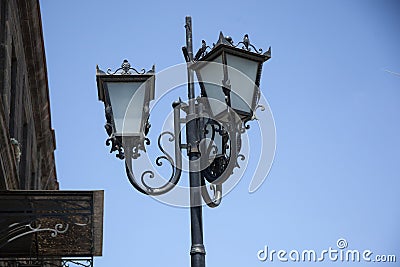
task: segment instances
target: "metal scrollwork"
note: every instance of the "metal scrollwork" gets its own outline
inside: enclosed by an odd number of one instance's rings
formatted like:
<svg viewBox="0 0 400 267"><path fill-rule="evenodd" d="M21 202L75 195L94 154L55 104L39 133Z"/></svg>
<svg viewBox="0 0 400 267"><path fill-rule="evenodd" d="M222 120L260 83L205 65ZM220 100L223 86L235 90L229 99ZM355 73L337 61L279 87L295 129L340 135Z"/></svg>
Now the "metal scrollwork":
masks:
<svg viewBox="0 0 400 267"><path fill-rule="evenodd" d="M236 46L233 47L237 47L242 44L242 49L244 49L248 51L258 53L256 54L260 54L264 51L260 48L261 49L257 49L252 43L251 45L248 34L245 34L243 38L243 41L239 42Z"/></svg>
<svg viewBox="0 0 400 267"><path fill-rule="evenodd" d="M132 159L135 159L134 154L133 147L134 143L129 143L123 144L126 146L125 151L126 155L125 159L126 171L128 178L133 187L143 194L150 195L160 195L165 193L169 191L178 183L181 176L182 168L181 140L180 123L180 105L177 104L174 108L174 133L170 132L164 132L159 135L158 142L158 146L163 155L156 158L156 162L157 166L162 166L163 164L162 160L166 160L170 164L172 169L172 173L168 182L163 185L159 187L152 187L145 182L145 178L147 177L151 179L155 177L154 172L150 170L143 172L140 178L141 183L139 184L136 180L133 173ZM163 136L169 135L169 142L174 142L174 147L175 161L172 157L163 147L161 141Z"/></svg>
<svg viewBox="0 0 400 267"><path fill-rule="evenodd" d="M158 138L158 146L160 150L164 155L160 156L157 157L155 163L156 161L157 166L162 166L163 164L164 163L160 160L165 160L170 164L172 169L172 173L171 177L173 177L175 173L174 166L174 162L173 158L169 155L163 147L161 141L163 136L166 135L170 135L170 138L167 140L172 143L175 139L174 134L170 132L166 131L166 132L161 133ZM149 190L154 190L154 188L153 188L146 183L144 179L146 175L151 179L155 177L154 172L150 170L143 172L141 176L141 181L144 186Z"/></svg>
<svg viewBox="0 0 400 267"><path fill-rule="evenodd" d="M129 145L132 149L132 155L133 159L137 159L141 155L139 150L146 152L146 148L145 145L150 145L150 141L147 137L141 138L137 137L131 138L127 137L123 138L119 136L115 136L113 127L112 110L111 106L108 105L105 109L106 122L105 127L106 131L109 136L106 140L106 146L111 146L110 153L117 151L116 157L122 160L125 158L124 147L123 143L124 141L132 143ZM144 125L144 129L145 137L149 132L151 125L147 118L147 120Z"/></svg>
<svg viewBox="0 0 400 267"><path fill-rule="evenodd" d="M241 48L247 51L252 52L259 54L263 53L263 49L257 49L250 41L248 34L244 34L243 40L235 45L233 39L229 36L224 36L221 31L220 34L219 39L217 43L213 43L213 48L214 48L219 44L223 44L231 46L236 48L242 45L242 47ZM270 57L271 51L270 47L269 50L264 54ZM198 54L203 49L203 45L201 49L200 47Z"/></svg>
<svg viewBox="0 0 400 267"><path fill-rule="evenodd" d="M241 148L241 133L240 129L237 129L228 125L223 126L214 120L209 119L205 125L206 127L211 125L210 130L212 131L210 137L211 139L206 150L206 157L210 156L211 145L214 141L216 133L218 133L222 139L222 144L221 151L217 151L218 155L206 166L202 169L202 176L209 182L217 185L223 183L233 172L234 168L239 167L237 159L239 158L243 160L245 156L238 154ZM203 160L207 163L207 159Z"/></svg>
<svg viewBox="0 0 400 267"><path fill-rule="evenodd" d="M149 178L152 179L154 178L154 172L150 170L146 170L148 171L143 172L141 176L141 181L144 187L145 185L146 189L151 190L152 190L152 187L148 185L145 181L145 177L147 174Z"/></svg>
<svg viewBox="0 0 400 267"><path fill-rule="evenodd" d="M204 124L206 128L211 125L210 130L210 135L207 129L205 132L211 139L206 150L206 155L207 159L210 154L211 148L215 146L213 144L216 133L222 136L222 151L218 151L218 154L207 167L202 170L201 187L201 194L203 199L208 206L214 208L220 205L222 197L222 183L228 179L230 175L232 175L234 168L240 168L238 160L244 161L245 156L238 153L241 149L241 134L239 130L226 125L223 126L214 120L210 119ZM213 192L213 196L211 197L206 184L207 180L210 183L208 188Z"/></svg>
<svg viewBox="0 0 400 267"><path fill-rule="evenodd" d="M167 131L160 134L158 140L158 146L161 151L165 156L159 156L156 160L157 165L160 166L163 164L158 160L163 159L165 159L173 165L173 161L172 157L168 154L164 148L163 148L161 140L164 135L170 135L170 139L169 137L168 141L171 142L175 141L175 137L174 134L168 131Z"/></svg>
<svg viewBox="0 0 400 267"><path fill-rule="evenodd" d="M70 224L65 222L66 223L56 223L53 228L48 226L44 227L40 223L36 225L36 221L32 221L27 223L14 223L9 226L5 235L7 238L3 244L3 241L0 245L0 248L11 242L20 238L27 235L36 233L41 232L50 232L50 236L55 237L68 231ZM79 223L75 225L81 226Z"/></svg>
<svg viewBox="0 0 400 267"><path fill-rule="evenodd" d="M258 104L254 110L253 112L253 116L252 116L251 120L258 120L256 116L256 112L259 108L261 111L265 111L265 109L266 109L264 105Z"/></svg>
<svg viewBox="0 0 400 267"><path fill-rule="evenodd" d="M241 124L240 127L239 132L243 134L245 131L250 129L250 125L248 125L249 122L253 120L258 120L257 115L256 117L256 112L259 108L261 111L265 111L265 106L260 104L258 105L257 105L253 112L251 117L243 121L243 127Z"/></svg>
<svg viewBox="0 0 400 267"><path fill-rule="evenodd" d="M199 59L203 57L208 53L207 51L208 49L211 50L211 47L206 44L205 40L202 40L202 45L200 49L199 47L199 49L195 55L194 60L194 61L198 61Z"/></svg>
<svg viewBox="0 0 400 267"><path fill-rule="evenodd" d="M78 266L89 267L93 267L93 258L89 259L75 259L77 260L71 259L62 259L62 267ZM46 263L49 264L51 265L51 263Z"/></svg>
<svg viewBox="0 0 400 267"><path fill-rule="evenodd" d="M112 153L115 151L117 151L116 157L120 159L124 159L124 155L122 142L121 138L119 138L114 135L113 122L112 109L110 105L107 105L105 109L106 124L104 126L109 138L106 139L106 146L111 146L110 153Z"/></svg>
<svg viewBox="0 0 400 267"><path fill-rule="evenodd" d="M202 45L197 52L194 58L194 61L198 61L208 53L208 49L212 50L213 49L219 44L223 44L234 47L239 47L241 44L242 46L241 48L247 51L252 52L259 54L260 54L264 51L261 48L257 49L250 41L248 34L244 34L243 40L235 45L233 39L229 36L224 36L221 31L220 34L219 39L217 43L213 43L213 48L209 47L206 43L205 40L202 40ZM270 49L266 52L266 55L270 55L271 52Z"/></svg>
<svg viewBox="0 0 400 267"><path fill-rule="evenodd" d="M211 191L213 191L213 197L211 197L207 189L207 186L206 186L204 177L202 177L201 182L201 194L205 202L209 207L214 208L220 205L222 198L222 184L216 184L218 185L212 184L209 185Z"/></svg>
<svg viewBox="0 0 400 267"><path fill-rule="evenodd" d="M215 207L220 204L222 196L222 184L232 175L235 168L240 168L239 161L245 159L244 155L240 154L241 146L241 134L248 128L247 121L240 125L236 124L221 123L208 117L204 117L199 120L203 140L209 137L209 141L203 142L204 146L200 150L203 155L201 164L202 168L201 173L201 193L204 200L209 207ZM180 109L184 110L184 106L181 102L173 104L174 110L174 133L167 131L160 134L158 138L158 147L162 154L156 158L155 162L157 166L163 166L164 161L168 162L171 167L171 175L168 181L163 185L159 187L152 187L146 179L155 179L155 172L152 170L147 170L143 172L137 181L134 176L132 161L140 156L139 150L146 151L145 144L149 144L149 140L146 138L133 137L129 138L124 138L123 142L112 135L108 140L116 140L112 145L112 151L118 150L125 157L126 171L130 183L140 192L149 195L161 195L171 190L179 181L182 169L182 158L181 149L185 147L181 143L181 138L180 125L182 121L180 117ZM163 146L162 141L164 136L168 136L168 141L174 143L175 149L174 154L175 158L169 154ZM107 123L112 124L110 120L111 108L106 108L106 113ZM145 128L145 132L147 135L150 125L147 121ZM237 121L232 113L231 122ZM216 138L219 138L218 145L214 142ZM206 182L209 182L209 189L207 189ZM262 109L261 105L256 107ZM122 152L122 144L124 148Z"/></svg>
<svg viewBox="0 0 400 267"><path fill-rule="evenodd" d="M214 179L218 179L224 172L225 171L227 166L230 159L230 158L225 155L221 155L221 156L216 157L209 166L209 170L208 172Z"/></svg>
<svg viewBox="0 0 400 267"><path fill-rule="evenodd" d="M26 259L28 258L0 258L0 266L40 266L63 267L74 267L78 266L87 267L93 267L93 257L71 258L60 258L55 261L55 257L47 257L33 258ZM53 263L57 261L57 264Z"/></svg>
<svg viewBox="0 0 400 267"><path fill-rule="evenodd" d="M241 134L245 133L245 131L250 129L250 125L246 124L251 121L251 119L247 119L243 121L243 126L239 126L242 128L240 128L240 132Z"/></svg>
<svg viewBox="0 0 400 267"><path fill-rule="evenodd" d="M106 139L106 146L111 146L110 153L112 153L115 151L117 151L116 157L122 160L123 159L125 158L124 151L123 153L123 148L122 144L121 139L113 135L110 138Z"/></svg>
<svg viewBox="0 0 400 267"><path fill-rule="evenodd" d="M112 109L110 105L107 105L105 109L106 124L104 126L108 135L111 136L113 132L113 126Z"/></svg>
<svg viewBox="0 0 400 267"><path fill-rule="evenodd" d="M107 74L113 75L118 73L122 75L128 75L132 74L131 70L138 74L144 74L146 73L145 69L141 69L141 71L136 70L135 68L131 67L130 63L125 59L122 64L120 68L119 68L113 72L112 71L110 68L107 70Z"/></svg>
<svg viewBox="0 0 400 267"><path fill-rule="evenodd" d="M211 141L207 147L207 149L205 155L212 155L210 154L216 155L218 151L218 147L212 143L215 139L215 135L217 131L218 133L218 129L215 129L215 127L213 124L211 127ZM208 134L208 130L206 129L204 130L205 134Z"/></svg>
<svg viewBox="0 0 400 267"><path fill-rule="evenodd" d="M129 148L130 146L132 151L131 156L134 160L135 159L139 158L141 156L140 151L140 150L146 152L146 148L145 145L150 145L150 140L147 138L133 138L130 140L130 143Z"/></svg>
<svg viewBox="0 0 400 267"><path fill-rule="evenodd" d="M237 159L241 159L239 160L243 161L245 160L245 156L242 154L238 154L237 157ZM240 168L240 166L238 162L238 160L236 160L236 167Z"/></svg>

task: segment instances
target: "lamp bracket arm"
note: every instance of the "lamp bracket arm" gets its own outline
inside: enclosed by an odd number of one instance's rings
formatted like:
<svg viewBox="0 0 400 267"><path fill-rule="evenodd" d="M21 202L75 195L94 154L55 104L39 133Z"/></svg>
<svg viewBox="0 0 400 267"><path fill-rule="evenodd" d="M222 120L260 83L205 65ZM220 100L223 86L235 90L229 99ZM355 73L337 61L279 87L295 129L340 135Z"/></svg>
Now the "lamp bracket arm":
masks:
<svg viewBox="0 0 400 267"><path fill-rule="evenodd" d="M211 197L207 189L206 183L204 177L201 177L201 194L203 199L208 206L212 208L218 207L220 205L222 198L222 185L220 184L210 184L210 188L213 192L214 193L213 197Z"/></svg>
<svg viewBox="0 0 400 267"><path fill-rule="evenodd" d="M158 138L158 146L160 150L164 155L157 157L155 163L156 161L157 166L162 166L163 164L162 160L166 160L170 164L172 169L172 173L168 181L163 185L159 187L152 187L146 183L145 178L154 178L154 172L151 170L144 171L141 175L140 181L140 185L135 178L133 173L132 158L132 149L125 149L126 157L125 161L126 165L126 171L128 179L134 188L140 192L147 195L151 195L155 196L164 194L168 192L177 185L181 176L182 170L182 156L181 152L182 146L181 142L180 123L179 121L180 111L178 106L174 108L174 133L167 131L160 134ZM175 160L169 155L163 147L161 141L163 136L169 135L169 141L174 143L174 148Z"/></svg>

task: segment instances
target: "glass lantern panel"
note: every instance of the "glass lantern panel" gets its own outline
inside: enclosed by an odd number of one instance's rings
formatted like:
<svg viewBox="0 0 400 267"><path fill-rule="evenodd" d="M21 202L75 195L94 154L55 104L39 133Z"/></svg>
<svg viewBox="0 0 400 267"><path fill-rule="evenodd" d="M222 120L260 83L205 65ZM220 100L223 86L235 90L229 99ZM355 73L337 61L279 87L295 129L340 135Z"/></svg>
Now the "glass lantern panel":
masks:
<svg viewBox="0 0 400 267"><path fill-rule="evenodd" d="M211 110L211 112L214 116L218 116L222 112L226 111L227 108L225 100L225 95L222 89L222 81L224 76L223 74L222 55L216 58L203 66L199 71L201 78L201 82L203 82Z"/></svg>
<svg viewBox="0 0 400 267"><path fill-rule="evenodd" d="M236 110L251 114L252 107L256 85L255 84L259 63L255 61L232 55L227 54L228 75L231 85L231 107Z"/></svg>
<svg viewBox="0 0 400 267"><path fill-rule="evenodd" d="M141 134L145 93L146 86L144 82L107 82L108 91L114 119L116 135L122 135L126 136L133 135L139 135Z"/></svg>

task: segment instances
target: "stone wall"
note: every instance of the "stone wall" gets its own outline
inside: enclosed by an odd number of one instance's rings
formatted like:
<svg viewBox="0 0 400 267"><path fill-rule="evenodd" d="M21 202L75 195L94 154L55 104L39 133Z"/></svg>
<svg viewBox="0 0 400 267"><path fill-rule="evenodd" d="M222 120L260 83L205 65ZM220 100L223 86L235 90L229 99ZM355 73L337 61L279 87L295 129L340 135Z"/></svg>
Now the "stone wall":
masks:
<svg viewBox="0 0 400 267"><path fill-rule="evenodd" d="M58 189L54 156L55 144L55 135L51 125L49 94L43 36L39 3L37 0L0 0L0 190L13 190L17 189L28 190L54 190Z"/></svg>

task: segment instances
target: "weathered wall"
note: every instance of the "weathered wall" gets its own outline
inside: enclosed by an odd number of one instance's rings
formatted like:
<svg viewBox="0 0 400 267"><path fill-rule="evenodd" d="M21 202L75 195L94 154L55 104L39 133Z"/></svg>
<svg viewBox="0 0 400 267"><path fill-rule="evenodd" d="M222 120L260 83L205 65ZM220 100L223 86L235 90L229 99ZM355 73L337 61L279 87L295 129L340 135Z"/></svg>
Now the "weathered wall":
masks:
<svg viewBox="0 0 400 267"><path fill-rule="evenodd" d="M37 0L0 0L0 190L24 189L28 190L41 189L58 189L54 159L55 141L54 131L51 126L49 94L44 46L39 3ZM21 153L19 157L18 149Z"/></svg>

